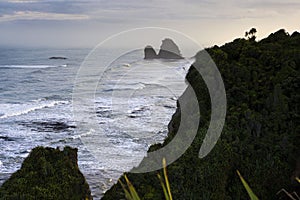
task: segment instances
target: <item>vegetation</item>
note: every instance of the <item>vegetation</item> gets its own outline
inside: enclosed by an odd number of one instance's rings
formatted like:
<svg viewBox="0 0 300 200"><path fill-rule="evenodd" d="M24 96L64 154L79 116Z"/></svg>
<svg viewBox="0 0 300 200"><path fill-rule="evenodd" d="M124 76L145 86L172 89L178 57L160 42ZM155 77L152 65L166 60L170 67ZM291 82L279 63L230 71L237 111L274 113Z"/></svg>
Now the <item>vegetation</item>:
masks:
<svg viewBox="0 0 300 200"><path fill-rule="evenodd" d="M164 181L163 178L158 173L158 177L160 181L161 185L163 189L164 195L166 200L173 200L169 182L167 172L166 160L164 158L163 160L163 167Z"/></svg>
<svg viewBox="0 0 300 200"><path fill-rule="evenodd" d="M169 182L167 172L166 160L164 158L163 161L163 165L164 181L160 174L157 174L159 179L164 193L165 199L166 200L173 200L172 196ZM122 182L120 179L119 182L121 185L125 194L126 199L129 200L140 200L140 198L134 187L129 180L126 175L124 175L127 185L127 189L126 187Z"/></svg>
<svg viewBox="0 0 300 200"><path fill-rule="evenodd" d="M290 35L284 30L280 30L259 41L251 39L237 39L220 47L216 46L206 49L217 65L223 77L227 96L227 112L226 123L220 139L209 155L202 159L198 159L198 153L207 129L210 118L210 99L206 86L199 73L191 66L186 78L197 95L201 112L201 120L196 138L181 158L168 166L168 174L172 191L173 199L249 199L248 195L236 174L236 169L240 170L257 196L262 199L283 199L287 197L275 195L284 187L288 192L300 194L300 188L295 178L300 175L300 156L299 102L300 34L296 32ZM151 172L142 174L127 173L128 178L134 183L141 199L164 199L164 194L156 177L157 172ZM150 147L149 151L153 151L162 147L169 143L176 134L180 123L180 104L170 123L168 136L163 144L157 144ZM106 192L103 200L110 200L123 199L125 195L119 182ZM201 51L196 55L196 62L200 62ZM124 182L124 176L119 179Z"/></svg>
<svg viewBox="0 0 300 200"><path fill-rule="evenodd" d="M119 182L121 185L125 193L125 196L127 200L140 200L140 198L136 191L134 187L129 180L125 174L125 179L127 184L128 190L126 187L122 182L122 181L119 180Z"/></svg>
<svg viewBox="0 0 300 200"><path fill-rule="evenodd" d="M73 149L69 147L65 147L63 151L51 148L38 147L33 149L29 156L24 161L20 170L13 174L0 188L0 199L11 200L29 200L33 199L54 200L64 200L68 199L81 200L88 200L92 199L89 187L82 173L79 171L77 163L77 149Z"/></svg>
<svg viewBox="0 0 300 200"><path fill-rule="evenodd" d="M239 171L237 169L237 173L240 178L242 183L246 190L251 200L258 200L257 196L254 193L248 184L241 175ZM277 196L278 195L282 192L287 195L285 196L292 200L300 200L300 197L299 196L295 191L291 193L287 192L283 187L281 190L277 192ZM299 178L297 177L294 179L300 183Z"/></svg>
<svg viewBox="0 0 300 200"><path fill-rule="evenodd" d="M257 31L255 28L251 28L249 32L245 32L245 37L249 39L250 40L254 41L256 38L255 33L256 35Z"/></svg>
<svg viewBox="0 0 300 200"><path fill-rule="evenodd" d="M237 173L240 179L248 194L251 200L258 200L258 197L254 194L252 190L248 184L244 179L238 170L237 169Z"/></svg>

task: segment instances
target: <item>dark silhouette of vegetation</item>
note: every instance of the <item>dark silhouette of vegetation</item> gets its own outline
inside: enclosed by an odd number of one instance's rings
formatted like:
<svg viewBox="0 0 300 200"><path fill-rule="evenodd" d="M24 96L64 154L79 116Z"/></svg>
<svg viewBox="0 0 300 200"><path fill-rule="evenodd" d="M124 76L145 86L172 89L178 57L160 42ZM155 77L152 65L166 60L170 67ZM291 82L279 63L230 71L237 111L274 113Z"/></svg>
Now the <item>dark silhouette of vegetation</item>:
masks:
<svg viewBox="0 0 300 200"><path fill-rule="evenodd" d="M77 149L73 149L69 147L65 147L63 151L51 148L38 147L33 149L29 156L24 161L20 170L14 173L0 188L0 199L7 200L65 200L69 199L80 200L91 200L92 198L90 189L83 175L79 170L77 163Z"/></svg>
<svg viewBox="0 0 300 200"><path fill-rule="evenodd" d="M255 35L257 32L256 28L251 28L249 32L245 32L245 37L249 39L247 40L255 41L256 37Z"/></svg>
<svg viewBox="0 0 300 200"><path fill-rule="evenodd" d="M201 120L196 138L181 158L168 166L168 175L174 199L248 199L247 194L236 173L237 169L241 172L257 196L261 199L273 199L286 198L275 194L283 188L289 192L300 194L300 187L296 180L300 173L300 152L299 105L300 99L299 84L300 78L299 74L300 62L300 35L297 31L290 36L285 30L280 30L257 42L249 39L237 39L220 47L216 46L206 49L217 65L223 77L227 95L227 112L226 123L220 139L209 155L202 159L198 159L198 153L207 129L210 118L210 98L206 86L199 73L192 65L186 78L197 95L201 112ZM156 175L158 171L141 174L126 173L142 199L165 199ZM176 134L180 123L180 104L169 125L169 133L163 144L157 144L150 147L149 151L153 151L162 147L169 143ZM104 195L103 200L124 199L124 193L120 184L116 184ZM196 62L200 62L201 51L196 55ZM252 38L256 31L247 34ZM125 183L124 175L119 179Z"/></svg>

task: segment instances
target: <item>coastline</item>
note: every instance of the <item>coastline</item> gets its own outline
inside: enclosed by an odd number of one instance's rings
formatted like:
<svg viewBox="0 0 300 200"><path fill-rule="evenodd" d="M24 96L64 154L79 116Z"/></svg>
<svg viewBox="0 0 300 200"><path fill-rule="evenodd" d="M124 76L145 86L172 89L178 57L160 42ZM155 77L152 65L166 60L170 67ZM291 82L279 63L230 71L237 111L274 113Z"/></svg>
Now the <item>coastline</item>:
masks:
<svg viewBox="0 0 300 200"><path fill-rule="evenodd" d="M187 76L187 80L196 92L198 97L202 120L199 125L198 135L192 145L182 157L168 167L171 188L176 199L196 199L200 197L214 199L224 199L228 198L245 199L247 195L234 170L240 170L258 195L267 199L277 198L276 193L280 188L285 188L289 191L294 188L298 192L300 188L290 177L298 173L295 167L299 150L296 144L300 136L296 132L298 125L294 123L290 126L287 121L295 122L296 113L287 105L291 103L297 106L297 96L293 96L295 91L299 69L299 62L298 55L290 53L299 48L295 44L300 41L299 34L288 35L281 30L258 42L244 39L237 39L220 47L215 46L207 50L212 56L222 72L228 94L229 113L227 117L227 123L221 138L212 152L202 160L198 158L198 152L207 129L210 115L210 101L207 89L204 82L195 69L191 67ZM156 175L161 170L153 172L141 174L124 173L136 187L138 192L146 199L163 199L160 185ZM179 104L168 126L169 132L163 144L157 144L150 147L149 152L154 151L168 144L175 136L180 124L180 106ZM281 46L280 52L294 62L294 66L286 63L283 57L277 58L281 67L276 68L266 64L253 68L248 62L253 62L252 57L260 62L264 62L276 55L278 50L272 48L274 43ZM124 198L124 192L120 184L116 184L107 191L102 199L113 200ZM261 59L262 50L269 50L267 56ZM125 181L123 175L119 180ZM252 94L259 94L260 96L252 96Z"/></svg>

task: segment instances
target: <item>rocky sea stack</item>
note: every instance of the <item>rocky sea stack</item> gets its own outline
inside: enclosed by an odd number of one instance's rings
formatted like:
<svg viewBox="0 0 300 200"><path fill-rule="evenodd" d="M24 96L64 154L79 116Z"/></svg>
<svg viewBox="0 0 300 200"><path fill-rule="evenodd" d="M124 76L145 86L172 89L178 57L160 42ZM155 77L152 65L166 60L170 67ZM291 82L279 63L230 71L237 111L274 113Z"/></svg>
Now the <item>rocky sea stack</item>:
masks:
<svg viewBox="0 0 300 200"><path fill-rule="evenodd" d="M149 45L145 47L144 52L144 56L145 54L144 59L154 59L158 58L158 57L153 47Z"/></svg>
<svg viewBox="0 0 300 200"><path fill-rule="evenodd" d="M145 47L144 51L145 55L144 59L183 59L183 58L179 49L179 48L172 39L167 38L163 40L158 54L157 55L153 47L149 45Z"/></svg>
<svg viewBox="0 0 300 200"><path fill-rule="evenodd" d="M164 59L183 59L183 58L180 51L178 46L176 45L174 41L168 38L167 38L162 41L162 42L159 53L158 52L158 57Z"/></svg>
<svg viewBox="0 0 300 200"><path fill-rule="evenodd" d="M17 200L25 199L27 200L36 199L51 200L49 199L64 200L68 199L81 200L92 200L91 192L87 183L83 175L78 168L77 159L77 150L66 146L62 152L58 149L39 147L35 147L24 161L20 170L14 173L0 188L0 199Z"/></svg>

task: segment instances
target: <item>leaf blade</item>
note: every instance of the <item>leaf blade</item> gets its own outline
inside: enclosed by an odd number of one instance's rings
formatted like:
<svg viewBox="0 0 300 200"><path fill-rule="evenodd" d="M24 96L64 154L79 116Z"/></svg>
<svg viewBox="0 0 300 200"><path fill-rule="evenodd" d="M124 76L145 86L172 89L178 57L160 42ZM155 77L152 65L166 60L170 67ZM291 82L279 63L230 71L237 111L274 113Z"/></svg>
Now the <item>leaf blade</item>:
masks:
<svg viewBox="0 0 300 200"><path fill-rule="evenodd" d="M240 179L248 194L251 200L259 200L258 198L254 193L248 184L244 179L238 170L237 169L237 173Z"/></svg>

